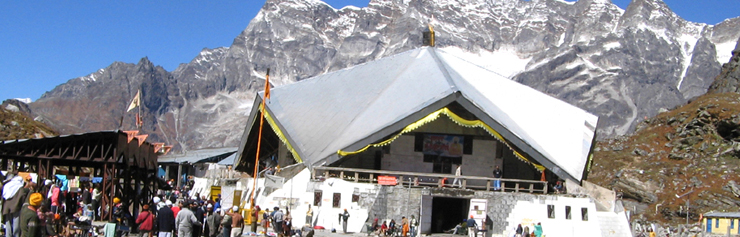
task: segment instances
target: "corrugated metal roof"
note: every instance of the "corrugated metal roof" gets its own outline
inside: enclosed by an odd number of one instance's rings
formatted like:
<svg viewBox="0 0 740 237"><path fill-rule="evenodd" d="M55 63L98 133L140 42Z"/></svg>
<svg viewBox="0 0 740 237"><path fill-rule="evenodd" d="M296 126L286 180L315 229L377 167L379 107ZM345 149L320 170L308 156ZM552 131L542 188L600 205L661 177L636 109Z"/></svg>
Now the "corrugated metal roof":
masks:
<svg viewBox="0 0 740 237"><path fill-rule="evenodd" d="M483 121L497 129L509 140L540 163L563 178L569 176L576 180L581 180L593 138L598 117L569 104L513 81L467 60L466 55L454 55L438 48L423 47L352 67L272 89L267 108L307 166L321 165L337 159L336 151L358 148L396 131L453 101L459 102ZM256 116L253 109L238 154L242 154L248 134ZM255 105L261 101L263 94L259 93Z"/></svg>
<svg viewBox="0 0 740 237"><path fill-rule="evenodd" d="M206 162L212 162L214 163L219 162L236 152L238 148L236 147L227 147L225 148L204 149L188 151L184 153L178 154L170 154L158 157L158 163L188 163L192 164Z"/></svg>
<svg viewBox="0 0 740 237"><path fill-rule="evenodd" d="M238 153L235 152L217 163L220 165L229 165L233 166L236 159Z"/></svg>
<svg viewBox="0 0 740 237"><path fill-rule="evenodd" d="M740 212L710 212L712 213L707 213L702 216L706 217L716 217L735 218L740 218Z"/></svg>

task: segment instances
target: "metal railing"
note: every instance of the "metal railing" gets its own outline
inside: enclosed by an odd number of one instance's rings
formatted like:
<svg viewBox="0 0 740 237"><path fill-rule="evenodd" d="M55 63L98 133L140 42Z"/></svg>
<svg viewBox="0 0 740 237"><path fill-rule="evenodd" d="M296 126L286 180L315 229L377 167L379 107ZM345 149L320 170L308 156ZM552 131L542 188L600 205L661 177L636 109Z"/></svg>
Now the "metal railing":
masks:
<svg viewBox="0 0 740 237"><path fill-rule="evenodd" d="M447 174L395 171L332 167L313 167L312 180L331 178L337 178L352 182L373 183L378 183L378 176L391 176L396 178L398 185L402 185L414 187L435 187L456 188L492 191L509 192L518 192L539 193L546 194L548 191L547 181L494 178L475 176L459 176ZM453 185L454 178L460 180L460 185ZM498 189L494 186L495 182L499 180L500 184Z"/></svg>

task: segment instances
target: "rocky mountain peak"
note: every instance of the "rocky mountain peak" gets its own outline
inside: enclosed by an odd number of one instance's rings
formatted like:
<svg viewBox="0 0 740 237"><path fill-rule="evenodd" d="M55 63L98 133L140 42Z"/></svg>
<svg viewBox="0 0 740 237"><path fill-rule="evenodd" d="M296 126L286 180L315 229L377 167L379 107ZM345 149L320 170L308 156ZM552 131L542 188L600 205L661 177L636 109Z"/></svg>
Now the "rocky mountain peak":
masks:
<svg viewBox="0 0 740 237"><path fill-rule="evenodd" d="M486 67L600 116L599 138L627 134L645 117L654 116L662 108L672 108L684 103L691 97L703 93L720 70L717 60L730 41L733 45L739 36L740 18L709 26L683 21L660 0L635 0L626 12L607 0L584 0L573 2L557 0L522 1L518 0L486 1L461 0L427 1L372 0L365 8L347 7L338 10L318 0L279 1L269 0L229 47L202 50L189 62L168 73L145 58L135 65L119 63L92 74L85 80L71 80L32 105L33 111L52 117L52 113L68 114L55 103L69 103L68 112L106 103L99 115L100 125L105 113L110 126L118 126L123 110L137 89L142 88L146 128L155 131L166 141L187 149L236 145L240 137L239 127L243 127L256 92L263 89L266 68L271 68L271 83L280 86L409 50L421 46L422 32L431 22L437 34L437 47L449 47L471 53L471 57L483 57ZM65 121L77 129L83 128L82 113L66 115ZM99 98L101 90L118 98ZM108 81L104 87L100 80ZM87 126L91 131L97 126Z"/></svg>
<svg viewBox="0 0 740 237"><path fill-rule="evenodd" d="M142 57L136 65L137 70L142 71L150 71L154 70L155 66L148 58L149 57Z"/></svg>
<svg viewBox="0 0 740 237"><path fill-rule="evenodd" d="M638 27L636 28L652 27L655 29L666 29L671 32L675 32L676 28L680 28L686 21L681 18L677 15L661 0L633 0L626 9L620 20L620 27Z"/></svg>

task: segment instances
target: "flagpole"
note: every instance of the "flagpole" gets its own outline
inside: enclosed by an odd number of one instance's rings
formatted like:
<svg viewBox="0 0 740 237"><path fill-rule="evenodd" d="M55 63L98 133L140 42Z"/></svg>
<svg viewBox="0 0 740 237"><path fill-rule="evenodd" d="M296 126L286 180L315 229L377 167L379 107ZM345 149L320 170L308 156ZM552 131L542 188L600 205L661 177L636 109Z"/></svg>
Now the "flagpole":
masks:
<svg viewBox="0 0 740 237"><path fill-rule="evenodd" d="M267 70L265 84L265 93L264 93L260 109L261 111L260 122L257 145L254 167L253 178L253 187L250 200L251 205L251 209L254 209L255 205L254 198L256 191L256 189L258 174L259 161L260 151L262 132L265 114L265 103L269 94L269 73L270 69L268 68Z"/></svg>

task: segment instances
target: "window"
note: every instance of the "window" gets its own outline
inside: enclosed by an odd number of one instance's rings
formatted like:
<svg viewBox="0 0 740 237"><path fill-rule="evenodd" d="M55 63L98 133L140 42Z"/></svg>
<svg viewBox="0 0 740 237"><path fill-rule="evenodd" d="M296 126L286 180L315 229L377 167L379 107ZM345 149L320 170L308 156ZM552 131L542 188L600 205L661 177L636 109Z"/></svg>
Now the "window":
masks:
<svg viewBox="0 0 740 237"><path fill-rule="evenodd" d="M719 219L717 218L715 218L715 228L719 228Z"/></svg>
<svg viewBox="0 0 740 237"><path fill-rule="evenodd" d="M584 221L588 221L588 209L586 208L581 208L582 220Z"/></svg>
<svg viewBox="0 0 740 237"><path fill-rule="evenodd" d="M735 221L734 219L730 219L730 229L734 229L734 225Z"/></svg>
<svg viewBox="0 0 740 237"><path fill-rule="evenodd" d="M322 191L320 190L315 190L314 193L314 198L313 205L319 207L317 206L321 206L322 196Z"/></svg>
<svg viewBox="0 0 740 237"><path fill-rule="evenodd" d="M356 193L352 195L352 202L359 202L360 195L357 193Z"/></svg>
<svg viewBox="0 0 740 237"><path fill-rule="evenodd" d="M565 218L569 220L571 219L571 208L570 206L566 206L565 209Z"/></svg>
<svg viewBox="0 0 740 237"><path fill-rule="evenodd" d="M340 208L341 198L341 193L334 193L333 196L333 207L336 208Z"/></svg>
<svg viewBox="0 0 740 237"><path fill-rule="evenodd" d="M437 173L450 174L451 172L452 164L449 158L445 157L436 157L439 159L435 159L434 163L433 164L433 173Z"/></svg>
<svg viewBox="0 0 740 237"><path fill-rule="evenodd" d="M553 219L555 218L555 210L554 205L547 205L547 208L548 218Z"/></svg>

